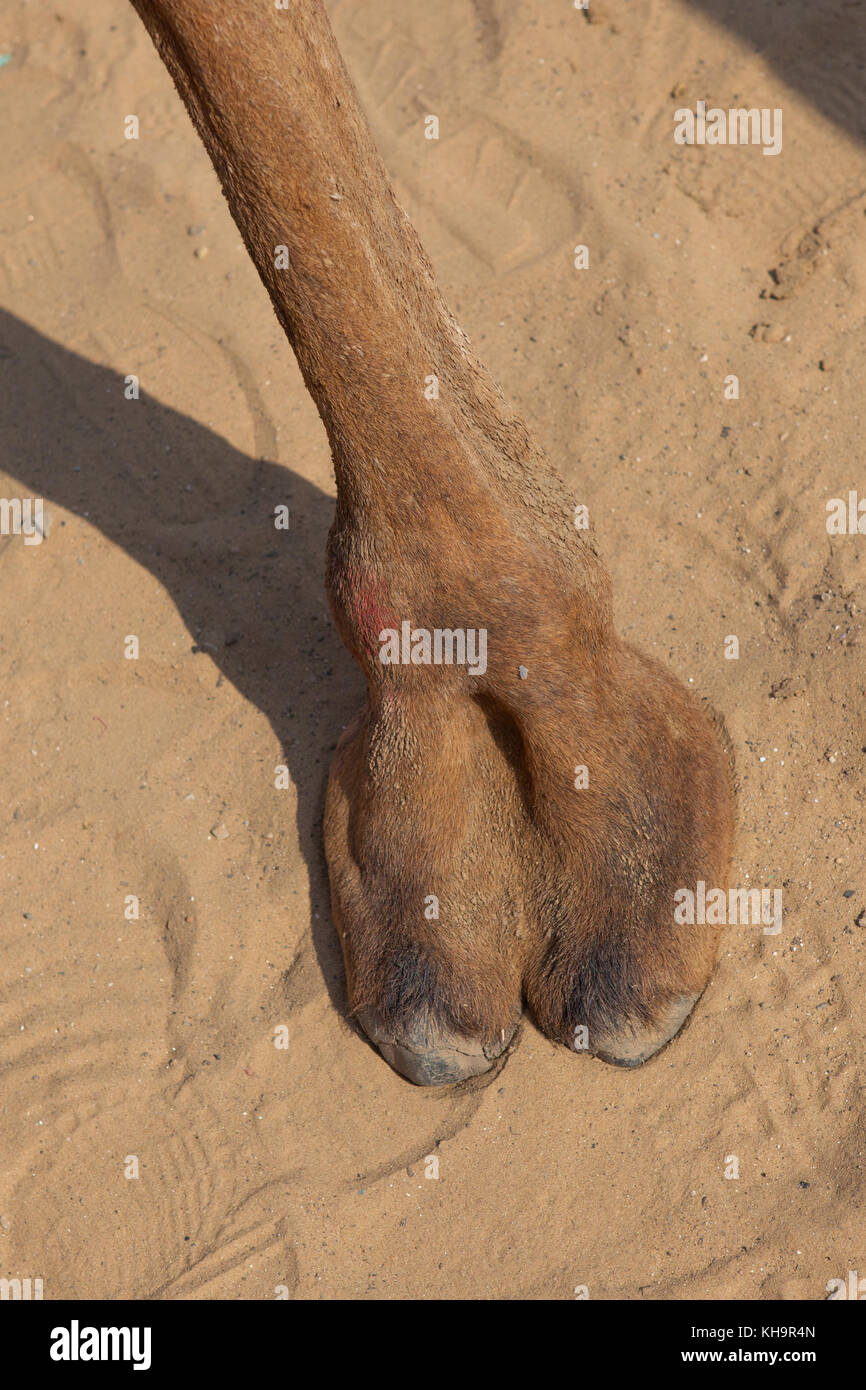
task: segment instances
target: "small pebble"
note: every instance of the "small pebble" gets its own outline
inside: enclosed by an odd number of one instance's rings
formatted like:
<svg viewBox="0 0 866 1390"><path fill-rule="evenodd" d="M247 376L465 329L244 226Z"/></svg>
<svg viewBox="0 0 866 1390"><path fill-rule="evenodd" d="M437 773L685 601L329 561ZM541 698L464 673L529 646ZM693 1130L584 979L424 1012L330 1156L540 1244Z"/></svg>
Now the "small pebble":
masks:
<svg viewBox="0 0 866 1390"><path fill-rule="evenodd" d="M229 837L229 831L223 823L220 824L211 829L210 833L213 838L219 840L223 840Z"/></svg>
<svg viewBox="0 0 866 1390"><path fill-rule="evenodd" d="M520 665L518 669L518 674L520 679L523 680L527 679L528 675L528 670L524 665Z"/></svg>

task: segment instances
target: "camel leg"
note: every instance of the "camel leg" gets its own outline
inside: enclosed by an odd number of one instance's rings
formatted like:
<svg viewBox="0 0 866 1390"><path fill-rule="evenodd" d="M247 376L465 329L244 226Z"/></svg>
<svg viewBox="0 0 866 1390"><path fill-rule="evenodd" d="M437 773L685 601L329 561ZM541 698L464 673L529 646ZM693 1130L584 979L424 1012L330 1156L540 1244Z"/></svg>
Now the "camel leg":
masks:
<svg viewBox="0 0 866 1390"><path fill-rule="evenodd" d="M734 808L727 760L711 723L677 681L617 639L608 579L590 536L572 525L573 501L520 418L510 409L445 307L427 260L391 189L319 0L280 10L260 0L133 0L172 75L219 174L227 200L298 359L330 438L337 482L336 513L328 544L328 590L338 630L367 678L367 705L334 754L324 828L335 918L343 946L351 1009L388 1061L411 1080L430 1085L462 1079L490 1067L512 1036L524 1000L547 1036L570 1047L582 1028L589 1052L625 1066L643 1061L674 1035L709 978L718 945L715 932L674 924L674 893L699 881L723 883L730 852ZM458 634L484 636L484 662L460 659ZM437 660L429 645L449 633L452 659ZM391 660L394 637L408 629L411 651ZM431 373L440 383L435 401L423 392Z"/></svg>

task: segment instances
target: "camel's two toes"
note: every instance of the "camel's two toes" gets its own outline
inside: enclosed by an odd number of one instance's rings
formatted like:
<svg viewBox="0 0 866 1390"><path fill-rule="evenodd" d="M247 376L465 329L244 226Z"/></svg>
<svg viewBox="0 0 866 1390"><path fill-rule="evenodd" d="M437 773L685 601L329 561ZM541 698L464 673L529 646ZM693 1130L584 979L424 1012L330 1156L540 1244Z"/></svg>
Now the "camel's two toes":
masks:
<svg viewBox="0 0 866 1390"><path fill-rule="evenodd" d="M731 849L733 810L728 761L708 718L672 675L616 637L607 574L556 474L475 356L439 295L427 258L391 190L319 0L279 10L258 0L134 0L190 111L328 431L339 492L328 548L328 589L339 630L368 680L367 702L335 752L327 795L325 844L352 1011L392 1066L419 1084L450 1083L488 1070L508 1045L525 1005L550 1039L623 1065L638 1065L677 1033L711 974L718 943L716 929L675 924L674 893L683 886L723 881Z"/></svg>

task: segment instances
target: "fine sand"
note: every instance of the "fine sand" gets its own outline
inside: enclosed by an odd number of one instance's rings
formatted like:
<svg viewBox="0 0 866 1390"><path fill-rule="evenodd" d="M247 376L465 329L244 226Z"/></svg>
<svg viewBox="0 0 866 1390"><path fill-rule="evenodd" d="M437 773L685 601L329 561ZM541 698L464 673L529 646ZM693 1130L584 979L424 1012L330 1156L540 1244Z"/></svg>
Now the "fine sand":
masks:
<svg viewBox="0 0 866 1390"><path fill-rule="evenodd" d="M862 425L866 234L863 4L592 0L589 18L565 0L343 0L328 9L390 174L461 324L590 513L613 581L620 632L664 661L723 715L736 756L740 828L730 884L783 890L782 932L731 927L713 981L681 1038L641 1070L626 1072L552 1046L528 1021L499 1074L461 1089L417 1090L393 1073L347 1019L342 962L329 908L320 819L331 749L363 699L362 678L336 636L323 591L324 549L335 493L325 434L231 219L206 156L141 24L124 0L89 0L85 7L11 3L0 28L3 171L0 206L0 493L45 499L44 541L0 536L3 791L0 1088L0 1276L42 1278L45 1298L228 1298L571 1298L584 1285L592 1299L825 1298L827 1280L866 1270L863 1082L866 537L827 534L826 501L866 487ZM783 150L676 145L673 111L698 102L783 109ZM273 509L290 506L290 530L274 531ZM440 140L424 139L425 115L439 116ZM123 138L127 115L139 116L140 139ZM140 378L140 400L124 399L128 376ZM576 245L589 247L589 268L574 269Z"/></svg>

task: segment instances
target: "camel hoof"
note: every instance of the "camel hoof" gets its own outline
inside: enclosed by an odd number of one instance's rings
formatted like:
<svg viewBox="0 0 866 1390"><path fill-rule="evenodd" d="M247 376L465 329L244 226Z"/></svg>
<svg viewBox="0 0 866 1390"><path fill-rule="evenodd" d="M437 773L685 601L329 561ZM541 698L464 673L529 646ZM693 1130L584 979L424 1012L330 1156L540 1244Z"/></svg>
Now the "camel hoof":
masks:
<svg viewBox="0 0 866 1390"><path fill-rule="evenodd" d="M390 1066L406 1079L419 1086L435 1086L453 1084L487 1072L506 1049L516 1030L516 1023L495 1045L485 1044L439 1026L427 1016L398 1037L383 1025L372 1009L361 1009L357 1015L358 1021Z"/></svg>
<svg viewBox="0 0 866 1390"><path fill-rule="evenodd" d="M662 1024L654 1029L628 1031L600 1040L593 1053L600 1060L625 1068L636 1068L647 1061L669 1043L680 1032L692 1010L700 997L700 993L683 996L674 1002Z"/></svg>

